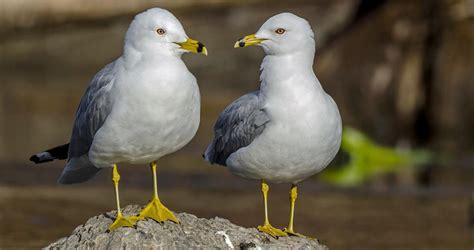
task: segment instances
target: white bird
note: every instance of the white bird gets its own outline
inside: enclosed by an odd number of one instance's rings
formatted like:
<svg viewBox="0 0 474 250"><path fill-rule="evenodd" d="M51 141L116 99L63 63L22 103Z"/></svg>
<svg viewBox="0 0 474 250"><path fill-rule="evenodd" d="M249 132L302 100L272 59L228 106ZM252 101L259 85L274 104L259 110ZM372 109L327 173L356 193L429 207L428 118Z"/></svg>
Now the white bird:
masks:
<svg viewBox="0 0 474 250"><path fill-rule="evenodd" d="M237 41L234 47L245 47L251 45L260 45L266 54L261 65L260 90L242 96L227 107L219 116L214 128L215 137L208 147L204 155L207 161L225 166L233 173L246 178L262 180L262 188L265 210L265 223L257 228L275 237L289 235L299 235L293 229L294 207L297 195L297 183L321 171L332 161L340 147L342 126L341 119L336 103L323 89L313 70L315 47L314 34L308 22L304 19L290 13L282 13L268 19L255 34L247 36ZM283 231L272 226L268 220L267 193L269 189L267 181L275 183L292 183L290 194L290 220L287 228Z"/></svg>
<svg viewBox="0 0 474 250"><path fill-rule="evenodd" d="M58 181L63 184L79 183L92 178L101 168L113 167L112 178L114 183L117 207L117 217L109 229L111 230L124 226L133 227L136 221L148 217L160 222L167 220L179 222L173 213L161 203L158 197L156 174L156 161L161 157L179 150L193 138L198 128L200 120L200 95L196 79L181 59L182 53L189 52L207 54L206 48L199 42L188 38L179 20L169 11L158 8L153 8L137 15L132 22L126 34L123 55L105 67L96 74L82 98L77 111L70 143L32 156L31 160L37 163L58 159L69 159ZM130 163L137 164L150 163L153 175L154 190L152 200L137 217L123 217L120 208L118 186L120 178L117 169L118 163Z"/></svg>

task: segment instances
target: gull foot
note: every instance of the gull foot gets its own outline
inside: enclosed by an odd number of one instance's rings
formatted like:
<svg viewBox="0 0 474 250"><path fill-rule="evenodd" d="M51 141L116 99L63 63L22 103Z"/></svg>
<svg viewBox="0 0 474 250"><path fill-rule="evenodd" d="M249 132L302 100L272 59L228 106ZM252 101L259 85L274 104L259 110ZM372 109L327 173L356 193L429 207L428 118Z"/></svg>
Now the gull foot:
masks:
<svg viewBox="0 0 474 250"><path fill-rule="evenodd" d="M120 213L118 213L116 218L114 222L109 226L108 230L109 232L118 228L123 227L135 227L135 225L138 219L137 217L125 217Z"/></svg>
<svg viewBox="0 0 474 250"><path fill-rule="evenodd" d="M157 198L153 198L147 206L142 210L138 216L139 219L142 220L146 218L150 218L160 223L169 220L179 224L180 223L178 219L174 214L172 211L171 211L160 202Z"/></svg>
<svg viewBox="0 0 474 250"><path fill-rule="evenodd" d="M271 224L267 223L263 224L265 225L259 226L258 225L257 229L262 232L266 233L275 238L277 238L283 236L288 236L287 233L281 230L274 227Z"/></svg>
<svg viewBox="0 0 474 250"><path fill-rule="evenodd" d="M309 239L314 240L318 240L315 238L309 237L299 233L294 232L293 230L290 230L286 228L283 231L289 236L295 236Z"/></svg>

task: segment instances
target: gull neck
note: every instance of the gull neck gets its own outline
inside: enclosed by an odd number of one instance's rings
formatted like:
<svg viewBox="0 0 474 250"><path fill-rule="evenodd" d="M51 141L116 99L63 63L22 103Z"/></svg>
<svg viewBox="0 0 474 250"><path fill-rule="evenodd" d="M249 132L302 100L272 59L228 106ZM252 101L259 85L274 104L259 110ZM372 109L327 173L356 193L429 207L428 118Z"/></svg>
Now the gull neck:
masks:
<svg viewBox="0 0 474 250"><path fill-rule="evenodd" d="M310 85L317 88L321 88L321 86L315 75L313 68L314 52L312 53L305 51L297 51L293 53L281 55L266 55L262 61L260 79L262 87L269 87L273 85L280 85L280 89L285 86L288 88L294 88L300 85ZM297 79L310 79L310 81L304 80L300 81ZM293 82L298 81L300 82Z"/></svg>
<svg viewBox="0 0 474 250"><path fill-rule="evenodd" d="M168 50L162 50L159 52L155 52L160 50L158 49L154 50L155 53L146 53L139 50L132 46L125 46L124 51L123 57L125 64L127 68L133 67L142 61L154 61L158 62L164 60L172 60L170 61L179 60L181 61L181 54L175 54Z"/></svg>

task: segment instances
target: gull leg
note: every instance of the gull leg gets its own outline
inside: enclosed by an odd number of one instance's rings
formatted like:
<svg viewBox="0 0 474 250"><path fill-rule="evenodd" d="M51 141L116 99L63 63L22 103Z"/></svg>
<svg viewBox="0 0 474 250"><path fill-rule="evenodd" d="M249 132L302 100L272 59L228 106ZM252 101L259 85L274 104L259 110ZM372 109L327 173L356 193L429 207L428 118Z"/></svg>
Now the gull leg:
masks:
<svg viewBox="0 0 474 250"><path fill-rule="evenodd" d="M117 213L115 221L109 226L109 231L122 227L134 227L136 222L136 221L137 220L132 217L126 217L122 214L120 206L119 192L118 185L120 180L120 176L117 169L117 165L115 163L112 170L112 180L114 184L115 193L117 209Z"/></svg>
<svg viewBox="0 0 474 250"><path fill-rule="evenodd" d="M288 227L284 229L284 233L285 231L288 235L295 236L310 238L295 232L294 229L293 225L294 219L294 210L297 197L297 186L294 184L292 184L290 191L290 217Z"/></svg>
<svg viewBox="0 0 474 250"><path fill-rule="evenodd" d="M140 213L137 218L141 219L150 218L158 222L163 222L167 220L172 221L176 223L180 223L176 216L166 207L162 204L159 198L158 193L157 187L156 162L152 162L150 165L152 171L153 177L154 192L151 200L148 204Z"/></svg>
<svg viewBox="0 0 474 250"><path fill-rule="evenodd" d="M262 185L261 189L263 194L265 213L265 219L263 225L259 226L258 227L259 232L260 231L268 234L275 238L277 238L281 236L287 236L287 233L283 232L283 231L272 226L269 221L268 216L267 198L268 196L269 187L265 180L262 180Z"/></svg>

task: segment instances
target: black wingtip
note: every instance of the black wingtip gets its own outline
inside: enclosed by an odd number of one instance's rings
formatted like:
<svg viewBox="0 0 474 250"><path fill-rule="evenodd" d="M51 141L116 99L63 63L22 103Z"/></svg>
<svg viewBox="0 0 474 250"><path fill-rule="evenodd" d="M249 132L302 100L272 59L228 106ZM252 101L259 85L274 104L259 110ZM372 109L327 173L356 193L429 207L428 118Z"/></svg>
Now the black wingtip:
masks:
<svg viewBox="0 0 474 250"><path fill-rule="evenodd" d="M33 155L28 159L31 161L37 164L41 161L40 160L38 156L34 155Z"/></svg>

